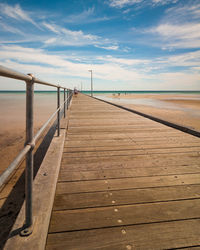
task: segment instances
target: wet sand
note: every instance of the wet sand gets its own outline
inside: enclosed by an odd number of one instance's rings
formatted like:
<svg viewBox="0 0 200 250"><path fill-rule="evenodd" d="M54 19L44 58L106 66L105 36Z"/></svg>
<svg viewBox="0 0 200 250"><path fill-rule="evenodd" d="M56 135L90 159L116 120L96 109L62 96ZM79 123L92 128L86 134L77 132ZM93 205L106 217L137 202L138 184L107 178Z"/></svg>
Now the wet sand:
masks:
<svg viewBox="0 0 200 250"><path fill-rule="evenodd" d="M159 118L194 129L200 131L200 95L192 94L185 95L179 94L130 94L124 95L126 94L121 94L120 96L116 95L108 95L107 97L111 102L115 102L119 104L136 110Z"/></svg>
<svg viewBox="0 0 200 250"><path fill-rule="evenodd" d="M11 162L12 162L19 152L24 146L25 136L25 94L15 94L0 94L0 139L0 173L8 167ZM39 129L48 119L53 113L56 109L56 94L35 94L34 115L34 132L36 133Z"/></svg>

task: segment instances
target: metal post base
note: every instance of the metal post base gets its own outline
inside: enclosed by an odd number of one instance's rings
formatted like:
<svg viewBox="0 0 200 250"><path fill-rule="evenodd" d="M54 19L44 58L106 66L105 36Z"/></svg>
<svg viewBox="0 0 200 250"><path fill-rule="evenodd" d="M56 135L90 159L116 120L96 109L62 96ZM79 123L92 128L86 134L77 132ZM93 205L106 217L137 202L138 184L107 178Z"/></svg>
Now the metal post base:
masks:
<svg viewBox="0 0 200 250"><path fill-rule="evenodd" d="M32 234L34 225L33 223L30 227L26 227L26 225L24 225L22 231L20 233L21 238L22 237L26 237Z"/></svg>

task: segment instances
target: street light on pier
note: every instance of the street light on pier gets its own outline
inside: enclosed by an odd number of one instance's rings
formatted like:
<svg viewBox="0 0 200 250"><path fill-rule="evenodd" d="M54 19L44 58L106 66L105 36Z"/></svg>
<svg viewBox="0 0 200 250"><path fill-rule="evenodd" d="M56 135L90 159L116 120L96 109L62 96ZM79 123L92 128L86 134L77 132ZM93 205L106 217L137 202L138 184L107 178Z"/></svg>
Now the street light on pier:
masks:
<svg viewBox="0 0 200 250"><path fill-rule="evenodd" d="M91 71L91 97L93 97L93 83L92 70L88 70L90 73Z"/></svg>

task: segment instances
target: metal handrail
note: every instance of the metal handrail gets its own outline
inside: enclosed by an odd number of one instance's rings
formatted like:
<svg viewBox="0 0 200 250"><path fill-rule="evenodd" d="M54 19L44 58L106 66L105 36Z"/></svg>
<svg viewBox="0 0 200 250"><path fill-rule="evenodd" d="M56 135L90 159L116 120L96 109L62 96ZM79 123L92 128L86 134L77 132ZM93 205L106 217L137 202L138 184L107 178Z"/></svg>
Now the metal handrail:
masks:
<svg viewBox="0 0 200 250"><path fill-rule="evenodd" d="M0 188L4 183L5 185L5 183L8 178L16 168L18 165L20 163L27 153L31 148L31 146L30 145L26 145L20 152L17 156L13 161L1 175L0 178Z"/></svg>
<svg viewBox="0 0 200 250"><path fill-rule="evenodd" d="M37 142L39 139L41 135L44 131L48 125L52 120L58 112L59 111L61 111L63 106L65 105L68 100L68 99L60 106L61 107L57 109L45 123L36 134L34 138L35 143L37 143ZM71 96L68 98L72 97L72 93Z"/></svg>
<svg viewBox="0 0 200 250"><path fill-rule="evenodd" d="M71 89L63 87L59 85L52 84L44 81L42 81L36 78L31 74L26 75L0 65L0 76L21 80L26 82L26 140L24 148L22 149L14 160L8 167L0 176L0 188L4 184L22 160L26 155L26 175L25 188L26 196L25 225L23 230L20 234L23 236L29 236L32 232L32 225L33 221L32 216L32 193L33 171L33 150L37 141L38 141L40 137L48 125L57 114L57 135L60 136L60 113L63 106L64 106L64 118L66 115L66 103L68 109L73 93ZM33 110L34 88L34 83L36 83L57 88L57 109L39 130L34 137L33 130ZM60 91L61 87L64 91L64 101L62 105L60 105ZM66 89L67 91L67 99L66 96Z"/></svg>
<svg viewBox="0 0 200 250"><path fill-rule="evenodd" d="M15 79L20 80L27 81L25 82L30 81L32 80L32 76L29 74L27 74L27 75L13 70L8 68L1 65L0 66L0 76L2 76ZM34 78L34 83L37 83L43 85L55 87L59 87L64 89L68 89L66 87L62 87L62 86L46 82L41 80L37 78Z"/></svg>

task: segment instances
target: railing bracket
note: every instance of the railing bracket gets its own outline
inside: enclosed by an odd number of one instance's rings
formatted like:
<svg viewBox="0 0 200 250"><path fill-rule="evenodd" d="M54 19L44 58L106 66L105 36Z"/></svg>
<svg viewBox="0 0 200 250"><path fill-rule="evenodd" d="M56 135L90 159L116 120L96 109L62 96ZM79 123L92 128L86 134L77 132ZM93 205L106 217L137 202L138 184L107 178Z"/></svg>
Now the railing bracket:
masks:
<svg viewBox="0 0 200 250"><path fill-rule="evenodd" d="M25 225L24 223L23 230L20 230L22 231L18 234L22 237L27 237L33 233L34 223L29 227L26 227L26 223Z"/></svg>

